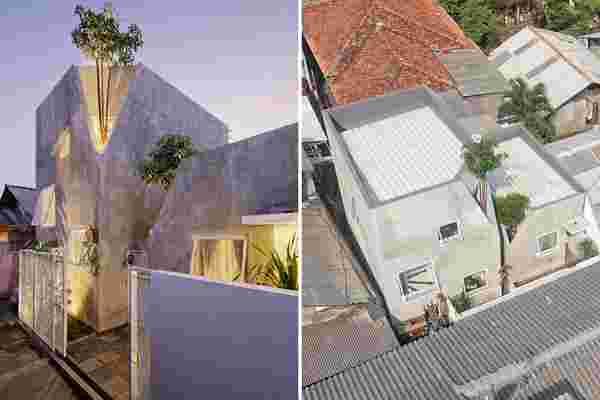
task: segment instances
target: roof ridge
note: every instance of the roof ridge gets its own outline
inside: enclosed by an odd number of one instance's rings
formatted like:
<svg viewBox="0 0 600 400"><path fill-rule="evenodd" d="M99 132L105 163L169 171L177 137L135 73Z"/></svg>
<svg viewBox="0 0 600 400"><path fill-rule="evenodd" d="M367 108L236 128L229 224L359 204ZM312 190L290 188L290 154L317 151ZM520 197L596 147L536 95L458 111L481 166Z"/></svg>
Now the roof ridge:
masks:
<svg viewBox="0 0 600 400"><path fill-rule="evenodd" d="M573 68L581 75L591 82L597 82L599 81L593 78L585 71L562 54L562 52L557 49L553 44L548 41L540 31L555 32L542 29L531 27L529 26L524 29L529 28L540 40L548 46L562 59L569 65Z"/></svg>
<svg viewBox="0 0 600 400"><path fill-rule="evenodd" d="M464 45L457 38L445 33L434 30L423 24L412 19L393 10L389 8L384 5L379 5L383 10L400 18L404 20L409 22L409 24L415 25L436 35L441 36L457 44ZM434 4L434 7L436 8L440 6ZM460 31L465 34L459 26Z"/></svg>

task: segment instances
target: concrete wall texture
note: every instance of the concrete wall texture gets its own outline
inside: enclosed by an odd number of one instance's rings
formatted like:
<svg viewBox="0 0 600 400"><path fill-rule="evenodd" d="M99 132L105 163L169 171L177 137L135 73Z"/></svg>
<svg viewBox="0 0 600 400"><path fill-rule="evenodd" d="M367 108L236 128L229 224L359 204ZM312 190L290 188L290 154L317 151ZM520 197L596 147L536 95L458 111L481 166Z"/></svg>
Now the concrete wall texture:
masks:
<svg viewBox="0 0 600 400"><path fill-rule="evenodd" d="M241 399L246 400L295 398L297 394L298 374L298 296L292 292L256 287L246 287L154 271L152 275L151 284L145 295L144 318L151 340L151 387L152 399Z"/></svg>
<svg viewBox="0 0 600 400"><path fill-rule="evenodd" d="M113 109L114 126L107 145L99 153L93 117L97 113L94 107L96 96L91 67L71 67L37 110L36 183L38 189L55 183L57 235L62 244L66 242L68 230L79 225L94 225L99 233L100 273L88 284L79 285L73 297L90 298L82 308L83 315L93 315L93 320L84 319L98 330L108 329L127 321L127 276L122 264L128 247L145 239L148 230L156 220L166 195L160 188L145 185L134 172L137 164L152 145L163 135L169 133L182 133L192 137L194 144L201 149L213 148L227 143L227 128L225 124L199 106L140 63L125 74L121 74ZM69 149L59 156L53 150L59 136L65 128L69 133Z"/></svg>
<svg viewBox="0 0 600 400"><path fill-rule="evenodd" d="M270 207L280 206L291 209L298 209L298 129L296 123L238 142L229 144L204 153L188 161L177 178L173 189L168 193L157 222L152 229L152 233L145 243L149 258L150 265L162 269L186 273L189 269L192 247L192 231L215 232L224 231L229 227L241 224L241 216L258 213Z"/></svg>

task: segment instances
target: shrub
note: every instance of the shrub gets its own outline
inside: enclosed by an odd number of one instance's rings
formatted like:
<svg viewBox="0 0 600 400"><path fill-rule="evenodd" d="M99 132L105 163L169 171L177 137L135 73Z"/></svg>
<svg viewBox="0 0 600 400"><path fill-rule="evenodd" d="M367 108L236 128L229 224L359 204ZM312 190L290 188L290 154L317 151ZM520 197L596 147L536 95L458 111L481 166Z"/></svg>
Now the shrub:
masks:
<svg viewBox="0 0 600 400"><path fill-rule="evenodd" d="M473 307L473 302L471 297L464 291L450 298L450 300L457 313L462 313Z"/></svg>
<svg viewBox="0 0 600 400"><path fill-rule="evenodd" d="M584 240L578 244L578 246L580 250L583 254L583 260L588 259L596 256L600 253L595 243L592 239L586 239Z"/></svg>

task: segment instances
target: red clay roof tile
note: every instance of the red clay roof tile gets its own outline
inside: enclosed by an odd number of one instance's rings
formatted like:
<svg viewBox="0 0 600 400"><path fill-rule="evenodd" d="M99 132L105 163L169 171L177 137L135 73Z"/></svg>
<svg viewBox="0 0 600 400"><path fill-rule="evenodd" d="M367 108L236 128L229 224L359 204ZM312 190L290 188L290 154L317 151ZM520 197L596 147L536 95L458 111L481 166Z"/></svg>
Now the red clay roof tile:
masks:
<svg viewBox="0 0 600 400"><path fill-rule="evenodd" d="M313 0L304 2L303 13L304 35L323 72L327 76L337 104L346 104L362 99L382 94L391 90L413 88L420 85L426 85L435 90L445 90L453 86L447 70L433 53L433 48L442 51L460 48L478 48L452 19L434 0Z"/></svg>

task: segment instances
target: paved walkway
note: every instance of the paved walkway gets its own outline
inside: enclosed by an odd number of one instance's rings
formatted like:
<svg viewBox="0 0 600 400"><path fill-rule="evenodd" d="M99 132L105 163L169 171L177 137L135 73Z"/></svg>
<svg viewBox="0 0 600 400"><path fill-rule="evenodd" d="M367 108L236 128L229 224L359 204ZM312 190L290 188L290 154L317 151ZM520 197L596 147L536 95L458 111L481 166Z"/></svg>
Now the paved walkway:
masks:
<svg viewBox="0 0 600 400"><path fill-rule="evenodd" d="M82 400L86 398L64 378L45 356L37 352L32 345L26 333L16 324L13 312L6 304L0 303L0 399L38 400Z"/></svg>
<svg viewBox="0 0 600 400"><path fill-rule="evenodd" d="M86 373L111 396L116 400L129 400L129 384L130 380L129 359L129 327L125 326L102 334L94 334L69 343L67 351L69 357L75 361L79 366Z"/></svg>

